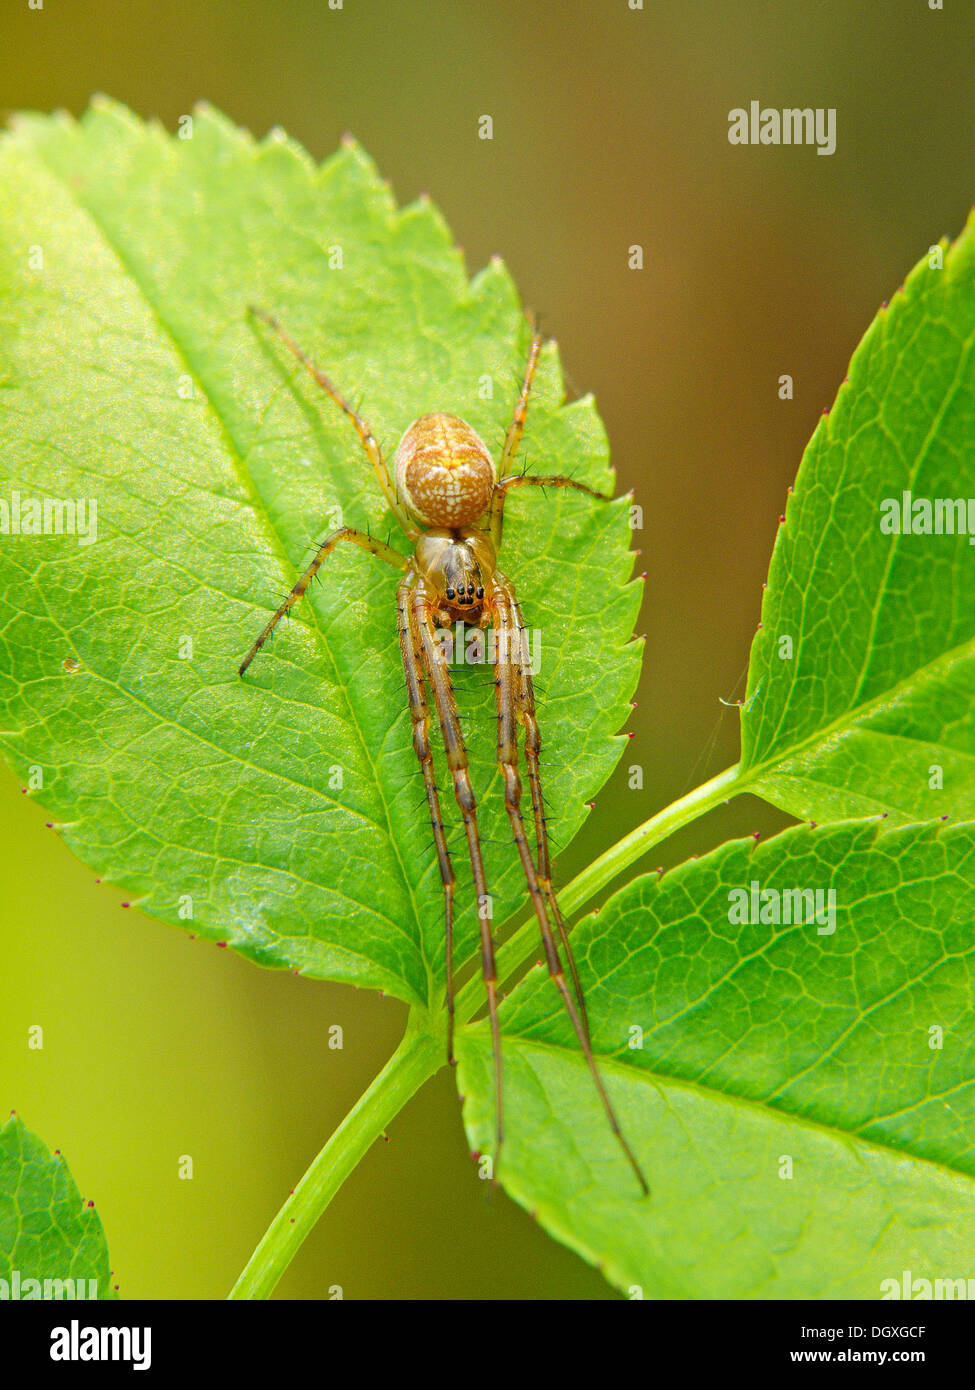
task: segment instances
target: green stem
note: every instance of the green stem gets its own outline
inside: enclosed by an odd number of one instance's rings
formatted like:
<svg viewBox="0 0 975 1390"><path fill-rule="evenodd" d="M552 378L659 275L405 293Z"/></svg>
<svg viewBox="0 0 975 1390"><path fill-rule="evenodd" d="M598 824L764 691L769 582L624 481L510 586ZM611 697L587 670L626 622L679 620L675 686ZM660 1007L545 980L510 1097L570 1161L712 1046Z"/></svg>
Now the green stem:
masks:
<svg viewBox="0 0 975 1390"><path fill-rule="evenodd" d="M231 1299L267 1298L336 1192L388 1124L425 1081L444 1065L444 1038L427 1013L412 1009L406 1031L395 1053L325 1145L272 1222L230 1294ZM736 765L715 777L636 828L589 865L558 896L565 915L575 912L650 848L712 808L747 789ZM534 918L522 926L499 952L500 975L502 979L522 964L537 942ZM483 1004L483 985L474 979L456 997L456 1022L468 1022Z"/></svg>
<svg viewBox="0 0 975 1390"><path fill-rule="evenodd" d="M395 1053L327 1142L273 1220L228 1297L235 1300L267 1298L336 1192L386 1127L423 1083L445 1064L445 1043L441 1032L429 1031L429 1018L422 1027L411 1013L405 1034Z"/></svg>
<svg viewBox="0 0 975 1390"><path fill-rule="evenodd" d="M739 794L746 788L737 763L695 789L636 828L596 859L569 883L558 898L566 914L574 912L587 903L604 887L651 848L703 814Z"/></svg>
<svg viewBox="0 0 975 1390"><path fill-rule="evenodd" d="M558 894L559 904L567 917L590 901L600 890L654 846L706 812L746 790L745 779L740 777L738 765L734 765L656 814L620 840L590 864ZM532 916L515 932L498 952L499 979L504 979L523 964L526 958L537 946L537 923ZM458 993L455 1006L457 1024L469 1021L484 1004L483 985L479 979L473 979Z"/></svg>

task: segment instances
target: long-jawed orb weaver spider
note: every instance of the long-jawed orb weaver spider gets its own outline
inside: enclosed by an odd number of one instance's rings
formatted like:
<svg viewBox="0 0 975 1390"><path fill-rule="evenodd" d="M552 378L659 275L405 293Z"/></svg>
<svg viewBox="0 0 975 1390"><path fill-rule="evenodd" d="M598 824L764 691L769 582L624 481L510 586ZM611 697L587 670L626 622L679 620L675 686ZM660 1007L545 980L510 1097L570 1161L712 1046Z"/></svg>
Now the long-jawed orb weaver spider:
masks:
<svg viewBox="0 0 975 1390"><path fill-rule="evenodd" d="M534 329L521 387L497 468L483 440L469 424L454 415L438 412L419 417L406 429L395 454L392 478L378 443L364 420L271 315L252 305L248 311L266 324L353 424L389 507L414 549L408 558L372 535L344 526L329 534L238 667L241 677L277 624L300 599L326 559L343 540L355 544L404 572L396 595L399 635L415 750L422 771L444 894L448 1062L453 1063L454 1000L452 951L455 877L446 840L429 736L428 688L441 729L455 796L463 820L477 901L484 904L488 892L479 836L476 803L446 653L438 638L438 627L464 619L468 626L496 628L497 759L505 787L505 806L542 937L547 968L563 1000L609 1122L645 1195L649 1187L619 1125L592 1051L584 999L563 916L554 893L539 766L540 744L532 677L524 639L525 624L511 581L497 568L507 491L515 486L568 487L607 501L608 497L570 478L510 472L523 430L542 339ZM488 919L479 912L482 973L486 989L493 1051L495 1115L495 1172L500 1156L503 1133L502 1069L495 948ZM524 728L524 753L533 810L537 861L528 846L521 808L522 787L518 764L518 725ZM574 987L569 993L555 933L567 960Z"/></svg>

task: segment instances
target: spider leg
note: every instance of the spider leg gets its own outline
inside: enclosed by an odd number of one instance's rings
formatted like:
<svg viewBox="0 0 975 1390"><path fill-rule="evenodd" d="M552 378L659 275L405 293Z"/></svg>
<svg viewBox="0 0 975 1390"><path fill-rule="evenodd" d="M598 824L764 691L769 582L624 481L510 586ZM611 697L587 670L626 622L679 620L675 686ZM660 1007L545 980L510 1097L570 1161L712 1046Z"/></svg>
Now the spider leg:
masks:
<svg viewBox="0 0 975 1390"><path fill-rule="evenodd" d="M509 488L521 486L556 487L567 487L601 500L611 500L610 495L602 493L569 477L561 475L539 475L522 473L505 477L495 485L490 511L490 532L496 551L500 549L503 531L503 515L505 499Z"/></svg>
<svg viewBox="0 0 975 1390"><path fill-rule="evenodd" d="M256 654L264 644L277 624L301 598L324 561L342 540L350 541L400 569L409 569L409 560L380 540L348 527L342 527L330 535L322 542L310 564L271 618L239 666L239 675L243 675Z"/></svg>
<svg viewBox="0 0 975 1390"><path fill-rule="evenodd" d="M381 450L369 427L359 414L342 396L335 385L310 359L294 341L275 317L257 306L250 305L247 310L274 331L290 352L309 373L317 383L342 410L351 421L370 461L386 501L401 528L410 539L415 540L419 532L398 500L396 490Z"/></svg>
<svg viewBox="0 0 975 1390"><path fill-rule="evenodd" d="M429 738L429 712L425 690L423 659L421 653L419 628L413 604L414 574L408 574L399 584L396 597L399 636L413 730L413 747L421 766L444 894L445 928L446 992L448 1018L447 1054L449 1063L453 1064L454 999L453 980L453 901L456 881L447 844Z"/></svg>
<svg viewBox="0 0 975 1390"><path fill-rule="evenodd" d="M512 585L508 581L507 592L517 633L516 676L514 693L516 718L524 727L524 746L535 830L538 880L545 894L550 916L555 922L569 968L578 1009L587 1038L590 1038L588 1016L577 967L569 940L567 928L553 886L549 840L540 772L541 737L536 715L533 677L526 647L527 628Z"/></svg>
<svg viewBox="0 0 975 1390"><path fill-rule="evenodd" d="M529 397L540 351L541 338L532 324L532 337L521 389L512 419L507 430L498 468L498 479L503 478L507 475L523 433Z"/></svg>
<svg viewBox="0 0 975 1390"><path fill-rule="evenodd" d="M522 791L518 767L518 680L516 666L524 668L520 653L520 633L513 589L503 575L496 572L491 597L491 606L500 638L497 658L496 697L498 720L498 761L505 785L505 805L542 936L547 968L562 998L611 1128L616 1136L645 1195L649 1189L641 1169L623 1134L596 1063L588 1034L568 988L548 913L548 897L541 884L528 846L520 804ZM567 934L563 933L563 941L568 952Z"/></svg>
<svg viewBox="0 0 975 1390"><path fill-rule="evenodd" d="M420 640L421 655L440 724L455 796L464 824L477 901L481 943L482 974L487 995L492 1043L495 1091L495 1141L494 1171L497 1172L503 1136L502 1063L499 1023L497 1013L497 971L489 914L489 902L476 813L476 803L470 778L468 759L446 656L436 637L435 610L421 579L413 590L412 607Z"/></svg>

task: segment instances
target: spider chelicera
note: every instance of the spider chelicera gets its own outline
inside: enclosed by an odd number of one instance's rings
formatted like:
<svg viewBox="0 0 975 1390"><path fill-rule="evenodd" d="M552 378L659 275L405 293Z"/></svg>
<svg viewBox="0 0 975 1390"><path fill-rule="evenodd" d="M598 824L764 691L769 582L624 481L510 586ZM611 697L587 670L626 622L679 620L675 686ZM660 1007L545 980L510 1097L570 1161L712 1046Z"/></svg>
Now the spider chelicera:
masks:
<svg viewBox="0 0 975 1390"><path fill-rule="evenodd" d="M267 324L354 426L390 510L415 549L409 557L369 534L344 526L329 534L238 667L243 674L274 628L302 596L324 562L341 542L353 543L404 572L396 594L399 635L415 751L421 767L444 893L446 949L447 1053L453 1064L454 998L452 961L455 877L446 840L429 734L428 688L440 724L456 802L462 816L478 905L488 902L476 806L446 652L437 631L462 619L469 626L496 629L497 758L503 780L506 810L541 933L547 967L564 1003L611 1127L646 1195L647 1183L621 1129L592 1053L585 1003L563 916L554 893L539 766L540 738L524 621L511 581L498 568L506 493L515 486L567 487L607 501L608 497L568 477L510 472L523 431L541 340L534 328L522 384L497 468L483 439L463 419L441 412L426 414L410 423L396 450L392 479L379 445L364 420L270 314L251 305L249 312ZM479 911L482 972L487 995L493 1054L495 1105L495 1172L500 1156L503 1132L502 1071L495 948L487 915ZM533 811L536 857L530 852L521 809L522 787L518 762L518 726L524 727L524 754ZM573 982L573 993L567 987L559 942Z"/></svg>

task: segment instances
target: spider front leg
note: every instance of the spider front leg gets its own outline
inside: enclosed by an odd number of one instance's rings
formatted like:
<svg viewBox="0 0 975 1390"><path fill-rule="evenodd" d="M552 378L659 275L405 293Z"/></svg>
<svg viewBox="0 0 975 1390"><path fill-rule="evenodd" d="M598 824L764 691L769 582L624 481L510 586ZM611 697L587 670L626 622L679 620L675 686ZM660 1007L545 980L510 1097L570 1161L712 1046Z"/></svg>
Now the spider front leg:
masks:
<svg viewBox="0 0 975 1390"><path fill-rule="evenodd" d="M416 582L410 606L422 662L439 720L456 801L463 818L477 902L481 947L482 974L487 995L492 1041L495 1090L495 1172L499 1161L503 1135L502 1070L500 1031L497 1010L497 974L494 945L488 912L489 901L478 827L475 798L470 778L468 757L460 723L446 655L436 635L435 608L421 579ZM448 1019L453 1007L451 997L448 1007ZM449 983L452 989L452 966Z"/></svg>
<svg viewBox="0 0 975 1390"><path fill-rule="evenodd" d="M362 532L346 527L342 527L330 535L322 542L310 564L273 615L239 666L239 675L242 676L257 653L264 644L277 624L301 598L324 561L341 541L348 540L402 570L409 569L409 561L387 544Z"/></svg>
<svg viewBox="0 0 975 1390"><path fill-rule="evenodd" d="M453 1044L454 1020L453 959L453 901L456 881L446 840L429 738L429 712L425 692L424 668L419 627L413 601L416 576L409 573L400 583L397 589L398 630L413 731L413 746L422 771L444 894L445 928L446 992L448 1018L447 1056L449 1064L454 1065Z"/></svg>
<svg viewBox="0 0 975 1390"><path fill-rule="evenodd" d="M545 894L550 914L556 925L565 954L582 1023L588 1039L590 1034L587 1010L576 964L569 940L567 928L553 886L549 841L540 769L541 737L536 715L534 688L530 661L527 652L527 628L512 586L507 582L505 601L510 603L511 613L517 632L518 650L513 660L515 668L514 698L516 719L524 728L524 749L530 790L535 831L538 880Z"/></svg>
<svg viewBox="0 0 975 1390"><path fill-rule="evenodd" d="M522 790L518 767L517 729L520 715L527 716L525 674L526 664L522 649L520 623L514 591L510 583L496 571L490 605L499 637L495 680L498 723L498 762L504 782L506 809L541 932L548 971L561 996L610 1125L645 1195L649 1194L648 1184L636 1159L625 1138L597 1066L586 1027L569 991L548 913L548 901L555 893L544 891L527 843L520 805ZM539 748L536 724L533 753L528 755L534 798L541 795L537 758ZM563 922L561 934L568 959L573 960ZM539 842L540 860L545 842L545 863L548 868L547 846L544 836ZM573 961L572 972L577 991L582 993ZM536 826L540 824L540 804L535 802Z"/></svg>
<svg viewBox="0 0 975 1390"><path fill-rule="evenodd" d="M504 504L508 489L521 486L560 487L570 488L600 500L609 501L611 497L573 479L562 475L548 475L519 474L502 477L495 487L490 508L490 533L496 551L500 550L502 540Z"/></svg>

